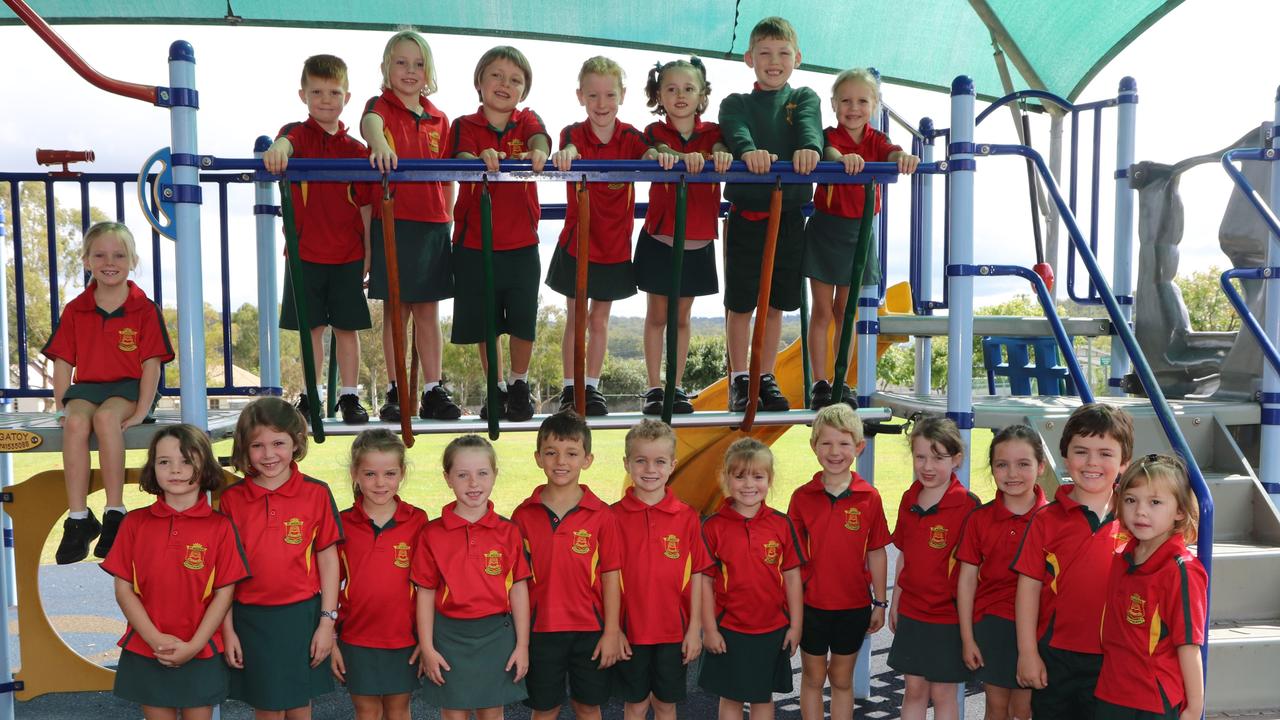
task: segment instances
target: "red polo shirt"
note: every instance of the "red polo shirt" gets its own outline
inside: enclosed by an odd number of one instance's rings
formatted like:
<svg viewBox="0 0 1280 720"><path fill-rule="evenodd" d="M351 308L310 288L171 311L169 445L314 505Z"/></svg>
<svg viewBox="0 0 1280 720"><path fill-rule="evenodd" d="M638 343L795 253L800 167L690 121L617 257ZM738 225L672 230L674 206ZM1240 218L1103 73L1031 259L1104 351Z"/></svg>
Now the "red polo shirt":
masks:
<svg viewBox="0 0 1280 720"><path fill-rule="evenodd" d="M128 295L123 305L109 314L98 307L94 298L97 282L92 280L85 290L65 306L57 326L42 352L47 358L64 360L75 368L74 381L78 383L99 383L141 378L143 362L156 357L163 363L173 360L174 355L159 307L133 281L127 281Z"/></svg>
<svg viewBox="0 0 1280 720"><path fill-rule="evenodd" d="M447 157L449 120L424 95L419 98L422 115L409 110L391 89L384 89L381 95L370 99L366 104L365 113L373 113L382 118L384 125L384 136L392 150L401 159L438 159ZM438 182L419 183L394 183L391 187L394 194L396 219L438 223L450 221L446 204L444 183ZM381 218L381 202L373 202L373 218Z"/></svg>
<svg viewBox="0 0 1280 720"><path fill-rule="evenodd" d="M686 241L713 241L717 236L720 214L720 183L688 183L686 198ZM650 147L665 144L678 153L699 153L710 162L716 144L723 142L718 124L703 121L698 117L691 135L687 140L671 124L669 119L652 123L645 130L645 140ZM643 228L651 235L674 237L676 183L651 183L648 207Z"/></svg>
<svg viewBox="0 0 1280 720"><path fill-rule="evenodd" d="M1053 501L1033 514L1011 567L1016 572L1040 581L1043 585L1040 598L1037 637L1042 638L1052 622L1053 632L1050 645L1055 648L1083 653L1097 654L1101 652L1097 623L1103 609L1105 596L1102 591L1113 557L1122 550L1130 538L1110 513L1099 521L1088 508L1071 499L1072 484L1064 484L1058 488Z"/></svg>
<svg viewBox="0 0 1280 720"><path fill-rule="evenodd" d="M822 472L817 472L811 480L794 491L788 510L807 560L802 569L805 586L805 604L819 609L844 610L868 607L871 601L870 586L871 578L866 559L867 552L888 546L891 542L880 494L854 471L848 488L838 496L831 495L822 483Z"/></svg>
<svg viewBox="0 0 1280 720"><path fill-rule="evenodd" d="M213 591L249 577L248 568L233 525L224 514L213 511L202 492L196 505L182 512L175 511L160 497L149 507L128 513L121 525L114 546L100 567L111 575L131 583L148 617L159 631L188 641L194 636L212 600ZM153 650L133 628L129 627L117 644L124 649L149 658L155 657ZM224 651L220 629L215 630L208 644L197 653L196 658L209 658Z"/></svg>
<svg viewBox="0 0 1280 720"><path fill-rule="evenodd" d="M302 182L291 184L291 193L302 261L320 264L343 264L362 259L364 255L364 226L359 206L370 202L372 191L367 189L357 196L356 186L349 182ZM304 122L286 124L277 135L287 138L293 147L293 158L367 159L369 153L364 144L349 135L346 126L339 122L338 132L330 134L311 117Z"/></svg>
<svg viewBox="0 0 1280 720"><path fill-rule="evenodd" d="M669 488L658 503L651 506L636 498L633 486L627 489L623 498L612 506L622 542L622 623L629 642L634 645L650 645L682 642L691 616L691 581L712 565L702 540L699 515Z"/></svg>
<svg viewBox="0 0 1280 720"><path fill-rule="evenodd" d="M1015 600L1018 575L1010 568L1027 526L1037 509L1047 503L1043 491L1037 484L1034 488L1035 502L1031 510L1021 515L1015 515L1005 506L1003 493L998 491L995 499L972 512L962 527L960 540L956 550L956 560L978 566L978 579L973 608L973 621L977 622L988 614L1015 621Z"/></svg>
<svg viewBox="0 0 1280 720"><path fill-rule="evenodd" d="M412 580L419 587L435 590L435 608L438 613L455 619L474 619L511 612L509 593L515 583L527 580L531 575L519 529L513 522L494 513L491 501L485 515L473 523L457 515L456 501L445 506L440 517L429 523L421 536L413 557Z"/></svg>
<svg viewBox="0 0 1280 720"><path fill-rule="evenodd" d="M712 578L715 592L716 614L720 627L742 633L761 634L773 631L790 624L783 572L799 567L805 560L795 528L788 516L762 503L755 516L747 518L734 509L732 500L726 500L716 513L703 522L703 536L714 565L705 573Z"/></svg>
<svg viewBox="0 0 1280 720"><path fill-rule="evenodd" d="M477 112L455 120L450 128L451 150L449 154L454 157L463 152L478 156L484 149L496 149L511 159L529 151L530 140L538 136L544 136L550 149L551 140L539 116L529 108L514 111L505 129L499 130L489 125L482 106ZM538 244L537 226L541 215L536 182L520 183L496 182L489 185L492 203L493 239L494 250L510 250ZM481 249L481 183L460 183L454 210L454 227L453 242L474 249Z"/></svg>
<svg viewBox="0 0 1280 720"><path fill-rule="evenodd" d="M825 142L828 147L833 147L843 155L853 153L860 155L867 162L886 162L891 153L903 150L900 146L893 144L885 134L866 125L861 142L854 141L843 127L827 127L824 132ZM814 196L815 211L846 218L862 218L865 211L865 186L849 184L819 185ZM875 190L875 213L879 213L881 208L881 190L878 185Z"/></svg>
<svg viewBox="0 0 1280 720"><path fill-rule="evenodd" d="M380 529L375 527L359 500L340 516L345 539L339 550L342 587L339 597L339 637L343 642L363 647L394 649L409 647L416 643L415 625L416 611L413 585L410 581L410 562L428 517L425 512L397 498L397 507L391 521Z"/></svg>
<svg viewBox="0 0 1280 720"><path fill-rule="evenodd" d="M929 508L921 508L917 502L923 486L916 480L903 495L892 540L902 553L905 561L902 571L895 580L896 591L902 594L897 606L900 614L921 622L956 624L958 620L955 598L956 580L954 551L964 519L979 503L978 498L968 491L953 473L949 484L937 504Z"/></svg>
<svg viewBox="0 0 1280 720"><path fill-rule="evenodd" d="M1204 645L1207 595L1207 574L1200 562L1188 551L1181 536L1173 535L1141 565L1134 565L1133 554L1138 541L1132 539L1121 555L1113 556L1101 625L1103 663L1095 694L1100 699L1114 704L1159 714L1164 711L1161 692L1175 708L1182 709L1186 696L1177 652L1179 645Z"/></svg>
<svg viewBox="0 0 1280 720"><path fill-rule="evenodd" d="M629 261L631 257L631 243L634 220L634 187L632 183L588 183L590 210L589 263L610 264ZM644 137L636 128L624 122L616 121L614 133L607 143L601 141L587 120L564 128L560 138L560 148L575 145L581 160L638 160L649 148ZM578 212L577 183L566 183L567 207L564 226L559 238L559 244L566 247L570 256L576 258Z"/></svg>
<svg viewBox="0 0 1280 720"><path fill-rule="evenodd" d="M544 485L538 487L514 512L512 518L522 533L532 572L530 595L533 616L532 630L536 632L600 631L604 624L603 595L601 575L621 569L621 549L615 519L609 507L582 484L583 496L578 505L559 519L540 501Z"/></svg>
<svg viewBox="0 0 1280 720"><path fill-rule="evenodd" d="M319 480L303 475L293 463L291 478L274 491L264 489L249 477L228 487L221 496L220 509L235 522L255 577L236 586L236 601L243 604L274 606L296 603L320 593L320 577L314 558L315 554L343 540L339 514L328 485Z"/></svg>

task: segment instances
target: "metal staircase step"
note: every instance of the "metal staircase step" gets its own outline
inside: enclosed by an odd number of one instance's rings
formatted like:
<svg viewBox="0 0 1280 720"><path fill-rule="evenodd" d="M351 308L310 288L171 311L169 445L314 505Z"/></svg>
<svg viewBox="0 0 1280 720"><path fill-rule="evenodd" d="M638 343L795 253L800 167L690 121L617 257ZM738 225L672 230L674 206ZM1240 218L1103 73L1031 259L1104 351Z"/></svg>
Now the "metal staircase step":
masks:
<svg viewBox="0 0 1280 720"><path fill-rule="evenodd" d="M1214 502L1215 513L1214 528L1214 542L1234 540L1239 541L1252 537L1254 514L1254 503L1257 497L1256 485L1253 479L1246 475L1205 473L1205 479L1209 486Z"/></svg>
<svg viewBox="0 0 1280 720"><path fill-rule="evenodd" d="M1280 666L1280 618L1273 617L1265 620L1215 623L1208 629L1209 669L1206 699L1209 712L1255 711L1259 708L1274 707L1280 698L1275 670Z"/></svg>
<svg viewBox="0 0 1280 720"><path fill-rule="evenodd" d="M1231 542L1216 541L1214 545L1213 578L1211 596L1211 621L1252 621L1276 616L1280 611L1280 547L1243 542Z"/></svg>

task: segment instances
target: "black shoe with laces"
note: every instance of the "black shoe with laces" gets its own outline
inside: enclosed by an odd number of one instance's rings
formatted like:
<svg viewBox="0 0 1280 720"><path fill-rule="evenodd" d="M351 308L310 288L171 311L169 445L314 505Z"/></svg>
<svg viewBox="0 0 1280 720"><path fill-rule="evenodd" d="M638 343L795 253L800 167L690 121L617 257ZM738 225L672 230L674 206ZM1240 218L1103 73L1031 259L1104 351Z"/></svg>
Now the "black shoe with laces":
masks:
<svg viewBox="0 0 1280 720"><path fill-rule="evenodd" d="M120 525L126 514L116 510L106 510L103 517L101 533L93 551L96 557L105 559L114 543Z"/></svg>
<svg viewBox="0 0 1280 720"><path fill-rule="evenodd" d="M379 419L384 422L399 422L401 417L398 393L398 389L395 384L391 384L388 389L385 396L385 401L378 411Z"/></svg>
<svg viewBox="0 0 1280 720"><path fill-rule="evenodd" d="M656 387L649 390L643 395L644 401L642 411L645 415L657 416L662 414L665 397L664 389L660 387Z"/></svg>
<svg viewBox="0 0 1280 720"><path fill-rule="evenodd" d="M827 380L820 380L813 384L810 394L810 410L816 411L831 404L832 402L832 386Z"/></svg>
<svg viewBox="0 0 1280 720"><path fill-rule="evenodd" d="M352 425L368 423L369 418L368 412L361 403L357 395L353 394L345 394L340 397L338 401L337 407L344 424Z"/></svg>
<svg viewBox="0 0 1280 720"><path fill-rule="evenodd" d="M63 525L63 536L55 555L56 563L60 565L72 564L88 558L90 544L102 532L102 526L90 509L86 519L76 519L68 518Z"/></svg>
<svg viewBox="0 0 1280 720"><path fill-rule="evenodd" d="M586 390L586 401L585 408L587 416L595 417L608 415L609 410L604 396L596 386L587 385Z"/></svg>
<svg viewBox="0 0 1280 720"><path fill-rule="evenodd" d="M453 402L451 396L442 384L438 384L429 391L422 393L420 400L419 417L426 420L455 420L461 417L461 408Z"/></svg>
<svg viewBox="0 0 1280 720"><path fill-rule="evenodd" d="M731 380L729 396L729 411L740 413L745 412L748 402L750 387L749 377L746 375L742 375Z"/></svg>
<svg viewBox="0 0 1280 720"><path fill-rule="evenodd" d="M856 411L858 408L858 404L856 396L851 388L847 384L843 384L843 395L842 402L848 405ZM834 391L833 393L833 401L834 399Z"/></svg>
<svg viewBox="0 0 1280 720"><path fill-rule="evenodd" d="M500 388L498 390L498 415L499 419L506 417L509 397L508 391L505 391ZM479 415L480 419L485 420L489 419L489 399L487 394L480 408Z"/></svg>
<svg viewBox="0 0 1280 720"><path fill-rule="evenodd" d="M565 385L560 395L560 402L558 411L562 412L568 410L576 410L574 392L574 386L570 385Z"/></svg>
<svg viewBox="0 0 1280 720"><path fill-rule="evenodd" d="M774 375L770 373L761 375L760 390L760 397L761 409L768 412L781 412L790 410L789 402L781 392Z"/></svg>
<svg viewBox="0 0 1280 720"><path fill-rule="evenodd" d="M302 416L310 421L309 397L307 393L303 392L299 397L294 407Z"/></svg>
<svg viewBox="0 0 1280 720"><path fill-rule="evenodd" d="M676 388L674 393L673 410L673 414L693 414L694 408L685 391L680 388Z"/></svg>
<svg viewBox="0 0 1280 720"><path fill-rule="evenodd" d="M507 419L513 422L522 422L530 420L535 413L535 407L532 400L530 387L525 380L515 380L509 384L507 394L506 415Z"/></svg>

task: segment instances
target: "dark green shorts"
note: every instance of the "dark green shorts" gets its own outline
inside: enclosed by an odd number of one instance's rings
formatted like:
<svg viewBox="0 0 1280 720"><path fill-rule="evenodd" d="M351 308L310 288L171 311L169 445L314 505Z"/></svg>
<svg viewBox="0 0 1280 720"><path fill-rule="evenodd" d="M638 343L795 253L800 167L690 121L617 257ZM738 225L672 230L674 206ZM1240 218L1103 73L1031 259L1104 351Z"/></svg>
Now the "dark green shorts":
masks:
<svg viewBox="0 0 1280 720"><path fill-rule="evenodd" d="M417 675L417 663L410 664L409 659L415 651L415 646L399 649L372 648L354 645L339 641L338 645L343 657L346 674L346 687L351 695L374 696L383 696L412 693L423 685Z"/></svg>
<svg viewBox="0 0 1280 720"><path fill-rule="evenodd" d="M1046 668L1048 684L1045 689L1033 690L1031 699L1033 715L1038 720L1070 720L1094 717L1096 702L1094 693L1102 664L1102 654L1081 653L1054 648L1049 645L1052 635L1051 629L1039 643L1039 651Z"/></svg>
<svg viewBox="0 0 1280 720"><path fill-rule="evenodd" d="M535 338L538 312L538 294L541 274L538 246L530 246L525 248L493 252L493 263L495 286L496 335L506 334L533 342ZM450 341L455 344L469 344L483 342L485 338L483 252L458 245L453 248L453 262L456 292Z"/></svg>
<svg viewBox="0 0 1280 720"><path fill-rule="evenodd" d="M636 294L636 284L631 260L621 262L606 264L591 263L588 267L587 294L589 299L603 301L613 301L627 298ZM569 299L576 297L576 277L577 259L569 255L564 245L559 245L555 250L549 265L546 281L547 286Z"/></svg>
<svg viewBox="0 0 1280 720"><path fill-rule="evenodd" d="M933 623L916 620L900 614L888 659L888 665L896 671L905 674L920 676L931 682L946 683L968 682L972 674L963 663L961 642L958 624Z"/></svg>
<svg viewBox="0 0 1280 720"><path fill-rule="evenodd" d="M867 638L866 633L870 626L871 606L856 609L838 610L829 610L812 607L806 604L803 610L803 618L801 650L807 654L824 657L829 653L837 655L851 655L857 653Z"/></svg>
<svg viewBox="0 0 1280 720"><path fill-rule="evenodd" d="M802 269L804 276L835 286L847 287L850 283L862 219L852 219L816 212L808 220L805 229L805 245ZM862 285L875 285L879 279L879 265L876 242L873 235L871 251L862 279Z"/></svg>
<svg viewBox="0 0 1280 720"><path fill-rule="evenodd" d="M975 624L973 629L975 640L982 654L984 665L974 672L974 677L986 684L1014 690L1021 688L1016 679L1017 659L1016 627L1013 621L993 615L986 615Z"/></svg>
<svg viewBox="0 0 1280 720"><path fill-rule="evenodd" d="M683 661L681 643L666 643L653 645L631 645L632 657L615 665L613 669L614 695L627 703L639 703L645 701L651 693L661 702L676 703L685 700L687 693L687 669Z"/></svg>
<svg viewBox="0 0 1280 720"><path fill-rule="evenodd" d="M289 605L267 606L233 603L233 625L242 645L244 669L231 669L230 697L240 700L256 709L280 711L309 705L311 699L335 690L328 660L310 668L310 644L319 621L320 595L312 598Z"/></svg>
<svg viewBox="0 0 1280 720"><path fill-rule="evenodd" d="M599 670L598 661L590 659L602 634L597 631L574 631L570 632L531 632L529 654L530 665L526 680L529 696L524 705L538 711L547 711L562 705L566 698L566 677L569 689L568 696L578 703L591 706L605 705L610 696L610 670Z"/></svg>
<svg viewBox="0 0 1280 720"><path fill-rule="evenodd" d="M524 700L527 696L525 680L514 682L514 673L504 669L515 647L516 639L514 624L510 615L503 614L474 619L453 619L436 612L432 644L452 668L443 673L445 684L437 687L429 678L423 681L423 697L429 705L447 709L471 709L501 706Z"/></svg>
<svg viewBox="0 0 1280 720"><path fill-rule="evenodd" d="M1162 698L1165 710L1159 713L1116 705L1100 699L1096 701L1094 720L1177 720L1180 715L1179 709L1169 705L1167 698L1163 698L1163 691Z"/></svg>
<svg viewBox="0 0 1280 720"><path fill-rule="evenodd" d="M726 235L725 284L724 304L728 311L742 313L755 311L761 278L761 266L768 220L746 221L736 209L730 213ZM781 217L770 292L770 307L784 311L794 311L800 308L802 287L801 265L804 245L804 219L800 209L783 212Z"/></svg>
<svg viewBox="0 0 1280 720"><path fill-rule="evenodd" d="M404 220L395 220L397 257L400 285L400 298L403 303L419 303L436 302L453 297L453 278L451 258L450 223L432 223ZM381 219L373 219L371 229L371 263L368 293L370 299L389 299L385 252Z"/></svg>
<svg viewBox="0 0 1280 720"><path fill-rule="evenodd" d="M215 706L223 702L228 694L228 669L220 653L206 659L193 659L178 668L165 667L153 658L148 658L127 650L122 650L115 678L113 692L117 697L142 705L163 708L189 708Z"/></svg>
<svg viewBox="0 0 1280 720"><path fill-rule="evenodd" d="M760 703L771 702L773 693L789 693L794 689L789 655L781 648L788 628L784 627L777 630L761 634L746 634L720 628L726 647L726 653L715 654L704 651L698 679L699 686L708 692L731 700L747 703Z"/></svg>
<svg viewBox="0 0 1280 720"><path fill-rule="evenodd" d="M637 240L634 256L634 271L638 289L646 293L669 296L674 258L674 248L658 240L642 229ZM680 297L696 297L716 294L719 290L714 242L695 250L686 250L683 257L681 272Z"/></svg>
<svg viewBox="0 0 1280 720"><path fill-rule="evenodd" d="M131 402L137 403L140 389L140 379L127 379L113 382L79 382L70 386L64 394L63 401L63 407L72 399L84 400L95 405L100 405L111 397L120 397Z"/></svg>
<svg viewBox="0 0 1280 720"><path fill-rule="evenodd" d="M372 324L362 285L363 259L346 264L330 265L302 261L308 325L312 328L329 326L343 330L359 330L371 328ZM288 330L298 330L297 313L294 298L291 273L286 271L280 317L280 328Z"/></svg>

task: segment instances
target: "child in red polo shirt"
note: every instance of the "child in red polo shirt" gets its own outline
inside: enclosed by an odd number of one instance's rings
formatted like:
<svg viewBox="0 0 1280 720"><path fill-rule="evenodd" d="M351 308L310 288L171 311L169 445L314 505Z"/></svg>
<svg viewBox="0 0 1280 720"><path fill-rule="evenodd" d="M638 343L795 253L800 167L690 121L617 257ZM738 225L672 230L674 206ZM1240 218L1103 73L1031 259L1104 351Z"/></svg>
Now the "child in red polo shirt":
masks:
<svg viewBox="0 0 1280 720"><path fill-rule="evenodd" d="M831 682L831 717L853 716L852 680L858 652L867 636L883 627L885 620L887 573L886 547L891 542L880 494L851 467L866 446L861 422L853 408L843 404L822 408L814 419L810 444L822 469L793 493L788 511L808 560L801 570L804 583L804 618L801 642L802 659L801 712L805 720L820 720L823 716L823 684Z"/></svg>
<svg viewBox="0 0 1280 720"><path fill-rule="evenodd" d="M86 290L66 305L42 353L54 363L54 404L63 432L62 457L69 512L56 555L58 565L78 562L88 556L90 542L99 537L93 554L105 559L127 510L122 502L125 467L123 431L143 422L155 404L163 364L174 357L159 306L127 277L138 261L133 235L123 223L99 222L88 229L83 242L82 263L93 277ZM107 499L101 524L87 507L90 478L89 437L98 440L100 465Z"/></svg>
<svg viewBox="0 0 1280 720"><path fill-rule="evenodd" d="M998 489L995 499L973 511L963 525L956 553L959 566L957 585L957 606L964 663L984 685L987 718L1031 718L1030 691L1019 686L1016 677L1017 645L1014 618L1014 604L1018 575L1010 566L1032 514L1047 501L1036 481L1044 471L1046 459L1041 439L1033 429L1025 425L1011 425L994 434L989 451L989 464Z"/></svg>
<svg viewBox="0 0 1280 720"><path fill-rule="evenodd" d="M589 297L587 353L585 373L587 416L607 415L608 405L598 387L607 346L609 314L612 302L635 295L636 286L631 259L631 235L634 222L634 186L630 183L587 183L590 206L590 221L587 293ZM579 73L578 101L587 111L587 120L564 128L560 137L560 149L551 158L556 169L570 171L573 160L632 160L658 157L638 129L617 119L618 110L625 97L624 74L620 64L599 55L585 61ZM562 356L565 379L560 408L568 409L574 406L574 329L576 325L576 286L578 209L577 184L566 184L568 202L563 230L548 269L546 285L567 298Z"/></svg>
<svg viewBox="0 0 1280 720"><path fill-rule="evenodd" d="M715 172L725 172L733 160L721 138L718 124L701 120L709 102L710 88L702 61L694 55L688 60L675 60L658 64L650 71L645 89L649 107L664 120L651 123L645 130L646 141L659 152L658 161L666 170L682 160L689 173L701 173L707 159L712 159ZM634 262L637 287L648 295L644 334L646 367L649 386L643 408L645 414L660 415L665 392L661 384L662 350L667 319L673 254L676 184L652 182L645 221L636 244ZM720 188L718 183L689 183L687 189L685 242L680 285L676 385L673 413L693 413L693 407L680 385L687 356L690 317L694 297L716 294L718 287L714 241L716 237L720 211Z"/></svg>
<svg viewBox="0 0 1280 720"><path fill-rule="evenodd" d="M384 222L394 221L403 322L413 316L415 341L425 380L418 412L422 419L451 420L461 417L461 411L442 384L442 341L438 316L438 302L453 297L453 281L450 249L449 212L453 192L451 182L396 183L390 187L395 199L395 218L382 218L382 202L373 202L369 298L385 300L390 298L382 226ZM437 159L449 156L448 119L427 97L437 91L436 73L429 45L419 33L407 29L392 36L385 46L381 66L383 81L382 94L367 101L360 132L370 147L370 164L385 173L396 168L398 159ZM383 347L389 377L393 379L378 415L384 421L399 421L401 412L392 367L405 361L394 357L390 308L384 303Z"/></svg>
<svg viewBox="0 0 1280 720"><path fill-rule="evenodd" d="M527 679L529 698L524 703L533 709L532 720L555 720L564 701L567 676L574 717L600 720L600 707L610 696L608 667L632 655L619 625L621 549L616 523L610 508L579 481L581 473L592 464L591 435L585 419L570 410L549 415L539 427L535 462L548 478L512 514L523 535L533 575L530 590L532 629L529 647L530 669Z"/></svg>
<svg viewBox="0 0 1280 720"><path fill-rule="evenodd" d="M490 183L495 297L496 335L509 335L510 382L499 382L503 417L516 422L530 420L535 410L527 379L537 324L540 265L537 228L541 210L535 183ZM497 172L502 159L529 159L534 172L541 172L550 151L550 139L539 116L531 108L517 109L532 87L532 70L525 56L513 46L498 46L487 51L477 63L473 81L482 103L476 113L455 120L449 132L453 157L483 160L489 172ZM460 183L455 209L453 261L456 293L451 341L456 344L478 343L481 366L487 371L484 282L481 228L481 183ZM487 418L488 399L481 408L481 418Z"/></svg>
<svg viewBox="0 0 1280 720"><path fill-rule="evenodd" d="M767 445L749 436L733 443L725 453L720 489L726 498L717 513L703 521L703 537L713 564L703 576L702 609L705 655L697 683L706 691L720 696L719 718L741 718L744 704L749 703L752 720L771 720L774 716L773 693L790 693L793 686L789 659L800 645L803 613L803 591L800 568L806 557L789 516L767 506L765 500L773 481L773 457Z"/></svg>
<svg viewBox="0 0 1280 720"><path fill-rule="evenodd" d="M339 549L341 589L338 602L337 643L332 652L331 667L336 680L347 685L357 718L385 718L389 720L410 720L410 694L419 687L414 591L410 578L410 560L427 520L427 513L400 499L397 492L404 477L406 448L399 437L387 429L372 429L361 432L352 443L350 466L354 504L340 515L345 540Z"/></svg>
<svg viewBox="0 0 1280 720"><path fill-rule="evenodd" d="M621 500L612 506L624 548L620 576L622 591L622 625L632 652L631 658L617 663L614 676L616 692L625 702L625 715L630 718L645 718L651 706L656 720L675 720L675 703L685 700L687 692L686 668L701 652L701 584L697 579L711 564L701 537L699 515L666 485L676 465L676 435L669 425L657 420L645 419L627 431L624 464L632 483Z"/></svg>
<svg viewBox="0 0 1280 720"><path fill-rule="evenodd" d="M206 494L221 488L223 476L204 431L182 424L162 428L152 437L139 488L158 497L150 507L128 514L122 523L118 540L101 567L114 577L116 599L130 625L119 643L122 650L113 688L117 696L142 705L146 717L181 716L193 720L212 717L212 709L228 695L228 672L222 658L221 622L231 604L234 585L249 574L232 521L210 507Z"/></svg>
<svg viewBox="0 0 1280 720"><path fill-rule="evenodd" d="M457 498L424 531L414 555L412 577L417 588L417 617L420 672L428 678L424 693L427 703L439 707L444 720L469 720L473 711L478 720L502 720L504 705L526 699L525 677L530 665L529 637L530 607L527 581L531 575L518 526L495 513L490 497L497 475L496 454L491 443L478 435L464 435L449 442L442 457L445 479Z"/></svg>
<svg viewBox="0 0 1280 720"><path fill-rule="evenodd" d="M1204 692L1201 646L1205 641L1207 598L1207 572L1186 546L1197 539L1199 507L1181 459L1168 455L1149 455L1133 464L1119 481L1112 508L1132 537L1122 553L1112 559L1101 628L1103 663L1096 690L1098 720L1143 720L1154 718L1197 720L1203 712Z"/></svg>
<svg viewBox="0 0 1280 720"><path fill-rule="evenodd" d="M301 258L300 272L305 276L308 319L315 358L323 358L322 344L325 327L333 327L341 386L338 406L345 424L367 423L368 415L356 394L360 361L358 331L372 327L362 283L369 270L369 230L370 214L368 192L356 193L353 183L333 182L309 182L290 185ZM368 158L368 148L349 135L339 117L350 97L346 63L334 55L316 55L305 60L299 95L309 110L306 122L286 124L262 158L268 172L280 174L286 169L290 155L302 158ZM293 292L293 271L286 272L280 323L282 329L299 330Z"/></svg>
<svg viewBox="0 0 1280 720"><path fill-rule="evenodd" d="M219 508L235 522L255 577L237 585L233 605L223 624L226 660L232 668L230 697L242 700L259 712L309 717L311 698L333 691L334 683L327 661L334 643L340 575L337 545L343 538L338 512L327 483L302 475L296 464L307 454L306 425L299 411L278 397L264 397L249 404L241 412L233 437L232 463L246 478L228 487L221 497Z"/></svg>
<svg viewBox="0 0 1280 720"><path fill-rule="evenodd" d="M980 503L954 475L964 458L964 443L954 421L940 417L927 417L916 422L909 437L915 480L902 497L892 540L900 551L895 574L895 585L889 622L895 635L888 659L889 666L904 674L905 688L901 711L902 720L924 720L931 701L938 720L958 719L957 684L965 682L971 675L963 663L955 597L954 551L964 519Z"/></svg>
<svg viewBox="0 0 1280 720"><path fill-rule="evenodd" d="M808 339L812 376L817 379L811 391L811 409L818 409L833 402L833 382L845 383L843 378L831 378L834 339L839 337L850 290L850 283L862 220L871 222L880 209L880 187L875 188L875 206L870 214L865 212L865 186L841 185L819 185L814 197L814 212L806 224L802 271L809 280L813 300ZM831 106L837 117L837 124L824 130L824 160L842 162L848 174L860 173L865 162L897 162L899 173L913 173L920 160L891 142L886 134L869 126L880 107L879 79L868 69L855 68L840 72L832 86ZM862 285L875 285L880 275L874 248L863 274ZM848 386L842 385L844 402L856 402ZM829 334L834 321L834 334Z"/></svg>

